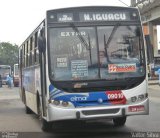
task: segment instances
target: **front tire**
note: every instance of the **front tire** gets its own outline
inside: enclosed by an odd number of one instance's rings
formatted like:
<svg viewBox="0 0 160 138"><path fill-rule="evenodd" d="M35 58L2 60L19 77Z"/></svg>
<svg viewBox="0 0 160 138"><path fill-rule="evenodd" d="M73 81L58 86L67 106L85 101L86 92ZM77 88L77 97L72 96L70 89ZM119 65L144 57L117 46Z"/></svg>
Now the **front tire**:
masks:
<svg viewBox="0 0 160 138"><path fill-rule="evenodd" d="M41 104L39 99L38 106L38 117L41 123L41 129L45 132L49 132L52 128L52 123L50 122L48 122L44 119L43 119L42 115L43 117L42 113L42 109Z"/></svg>
<svg viewBox="0 0 160 138"><path fill-rule="evenodd" d="M28 107L27 108L26 102L26 98L24 90L23 89L22 99L25 105L25 113L28 114L32 114L33 113L31 109Z"/></svg>
<svg viewBox="0 0 160 138"><path fill-rule="evenodd" d="M126 122L127 117L117 117L119 118L114 118L113 120L114 126L124 126Z"/></svg>
<svg viewBox="0 0 160 138"><path fill-rule="evenodd" d="M44 132L48 132L51 131L52 127L52 123L51 122L47 122L46 120L42 118L41 121L41 128Z"/></svg>
<svg viewBox="0 0 160 138"><path fill-rule="evenodd" d="M25 105L25 110L26 114L32 114L33 113L31 109Z"/></svg>

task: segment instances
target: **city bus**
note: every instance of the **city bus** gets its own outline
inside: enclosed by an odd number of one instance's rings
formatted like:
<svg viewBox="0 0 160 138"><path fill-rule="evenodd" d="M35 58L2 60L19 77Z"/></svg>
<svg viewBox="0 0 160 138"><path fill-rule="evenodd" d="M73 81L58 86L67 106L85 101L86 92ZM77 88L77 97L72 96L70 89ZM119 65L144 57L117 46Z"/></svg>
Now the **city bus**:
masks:
<svg viewBox="0 0 160 138"><path fill-rule="evenodd" d="M19 86L19 66L18 68L19 65L18 64L14 64L13 73L13 85L16 86L14 87Z"/></svg>
<svg viewBox="0 0 160 138"><path fill-rule="evenodd" d="M84 120L108 118L112 120L115 126L123 126L125 123L128 116L137 115L149 115L149 102L147 90L147 79L146 48L144 42L144 38L141 23L140 15L137 8L125 7L92 6L90 7L76 7L50 10L46 12L46 17L21 45L19 51L20 57L19 61L20 71L20 96L26 107L26 113L34 112L40 117L42 130L47 131L55 125L55 122L61 122L65 120Z"/></svg>
<svg viewBox="0 0 160 138"><path fill-rule="evenodd" d="M154 56L154 60L152 68L153 72L153 76L157 76L158 75L158 71L160 68L160 55L156 55L158 56Z"/></svg>
<svg viewBox="0 0 160 138"><path fill-rule="evenodd" d="M6 83L7 75L9 75L10 74L11 76L11 66L9 65L0 65L0 73L2 81L3 86L4 85L8 84Z"/></svg>

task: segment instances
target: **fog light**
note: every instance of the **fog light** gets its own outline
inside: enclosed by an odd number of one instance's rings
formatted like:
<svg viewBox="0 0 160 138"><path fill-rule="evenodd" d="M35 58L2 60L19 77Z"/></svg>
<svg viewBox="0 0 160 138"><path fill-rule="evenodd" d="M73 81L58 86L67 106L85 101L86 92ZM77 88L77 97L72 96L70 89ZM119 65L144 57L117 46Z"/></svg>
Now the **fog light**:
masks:
<svg viewBox="0 0 160 138"><path fill-rule="evenodd" d="M131 98L131 102L136 102L137 98L136 96L132 97Z"/></svg>
<svg viewBox="0 0 160 138"><path fill-rule="evenodd" d="M63 100L62 105L62 106L66 107L70 104L68 102L64 102Z"/></svg>

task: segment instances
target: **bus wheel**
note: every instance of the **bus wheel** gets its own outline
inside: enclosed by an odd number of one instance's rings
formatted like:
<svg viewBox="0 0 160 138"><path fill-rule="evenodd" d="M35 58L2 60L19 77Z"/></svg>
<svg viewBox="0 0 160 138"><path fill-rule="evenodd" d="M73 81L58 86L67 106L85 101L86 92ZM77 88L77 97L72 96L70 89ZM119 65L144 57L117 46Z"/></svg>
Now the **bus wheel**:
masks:
<svg viewBox="0 0 160 138"><path fill-rule="evenodd" d="M114 118L113 121L114 125L117 126L124 126L126 121L126 117L117 117L119 118Z"/></svg>
<svg viewBox="0 0 160 138"><path fill-rule="evenodd" d="M46 120L42 118L41 121L41 127L43 131L47 132L51 131L52 127L52 123L51 122L47 122Z"/></svg>
<svg viewBox="0 0 160 138"><path fill-rule="evenodd" d="M32 114L32 110L30 108L25 105L25 110L26 114Z"/></svg>
<svg viewBox="0 0 160 138"><path fill-rule="evenodd" d="M26 114L30 114L33 113L31 109L28 107L27 108L26 102L26 98L24 90L23 91L23 96L22 94L23 98L22 96L23 100L23 101L25 105L25 110Z"/></svg>
<svg viewBox="0 0 160 138"><path fill-rule="evenodd" d="M42 104L38 103L38 117L41 123L41 129L45 132L49 132L52 128L52 123L51 122L47 122L44 118L43 120L42 114L42 110L41 105Z"/></svg>

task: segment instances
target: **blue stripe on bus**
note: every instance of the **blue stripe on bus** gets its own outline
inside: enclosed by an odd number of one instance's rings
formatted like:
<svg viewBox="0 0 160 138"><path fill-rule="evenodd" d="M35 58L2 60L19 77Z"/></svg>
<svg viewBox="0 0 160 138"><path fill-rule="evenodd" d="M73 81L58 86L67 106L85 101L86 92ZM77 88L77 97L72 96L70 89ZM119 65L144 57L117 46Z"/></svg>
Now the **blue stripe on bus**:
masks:
<svg viewBox="0 0 160 138"><path fill-rule="evenodd" d="M66 93L62 91L57 89L50 85L49 89L50 91L50 98L54 100L56 100L70 102L76 107L83 106L89 106L106 105L111 105L111 104L108 99L108 97L106 93L106 91L93 92L85 93L80 93L82 94L78 93L79 94L75 93ZM56 93L54 92L52 91L56 91Z"/></svg>
<svg viewBox="0 0 160 138"><path fill-rule="evenodd" d="M58 92L49 96L53 97L64 92L61 91L59 92Z"/></svg>

